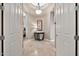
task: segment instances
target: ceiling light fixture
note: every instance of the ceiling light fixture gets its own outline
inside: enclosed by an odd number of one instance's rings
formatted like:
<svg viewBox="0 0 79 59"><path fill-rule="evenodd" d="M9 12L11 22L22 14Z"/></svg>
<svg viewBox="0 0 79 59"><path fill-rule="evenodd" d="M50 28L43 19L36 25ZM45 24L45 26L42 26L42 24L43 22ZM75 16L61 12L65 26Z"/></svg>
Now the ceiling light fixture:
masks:
<svg viewBox="0 0 79 59"><path fill-rule="evenodd" d="M41 8L40 10L40 5L39 2L36 10L36 14L41 14L42 12Z"/></svg>

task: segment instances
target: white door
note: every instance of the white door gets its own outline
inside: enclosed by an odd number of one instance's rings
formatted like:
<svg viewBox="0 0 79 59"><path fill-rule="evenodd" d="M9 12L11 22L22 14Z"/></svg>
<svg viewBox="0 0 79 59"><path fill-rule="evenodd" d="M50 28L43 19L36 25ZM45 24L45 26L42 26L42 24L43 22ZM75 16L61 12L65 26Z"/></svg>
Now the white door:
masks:
<svg viewBox="0 0 79 59"><path fill-rule="evenodd" d="M4 6L5 6L4 13L4 33L5 37L4 44L4 55L11 56L17 56L22 55L22 51L23 53L22 48L22 42L23 36L22 38L23 34L22 36L23 31L21 30L23 30L22 27L22 4L18 3L5 3Z"/></svg>
<svg viewBox="0 0 79 59"><path fill-rule="evenodd" d="M65 3L61 4L56 4L56 11L55 15L56 25L56 55L63 56L74 56L75 54L75 42L74 38L75 32L75 13L74 6L76 6L72 3Z"/></svg>

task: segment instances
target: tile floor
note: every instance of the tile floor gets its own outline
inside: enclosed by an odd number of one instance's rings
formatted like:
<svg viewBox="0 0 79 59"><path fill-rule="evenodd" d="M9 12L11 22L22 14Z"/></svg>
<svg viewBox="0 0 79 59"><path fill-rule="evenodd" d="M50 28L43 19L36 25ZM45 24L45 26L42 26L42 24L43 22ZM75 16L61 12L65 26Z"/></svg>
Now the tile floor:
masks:
<svg viewBox="0 0 79 59"><path fill-rule="evenodd" d="M23 49L24 49L23 52L24 56L55 56L55 51L56 53L55 48L53 42L49 40L45 39L42 41L38 41L33 39L30 39L22 41L24 42Z"/></svg>

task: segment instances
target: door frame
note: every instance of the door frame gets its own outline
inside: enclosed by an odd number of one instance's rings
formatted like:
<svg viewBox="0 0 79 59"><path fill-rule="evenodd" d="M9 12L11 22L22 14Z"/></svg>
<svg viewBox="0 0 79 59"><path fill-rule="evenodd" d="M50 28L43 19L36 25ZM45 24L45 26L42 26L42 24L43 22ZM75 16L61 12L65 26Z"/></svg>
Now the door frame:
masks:
<svg viewBox="0 0 79 59"><path fill-rule="evenodd" d="M0 38L1 42L1 56L4 56L4 15L3 17L4 13L3 8L4 7L4 3L1 3L1 7L0 5L1 9L1 34Z"/></svg>
<svg viewBox="0 0 79 59"><path fill-rule="evenodd" d="M75 56L78 56L78 10L76 8L75 13ZM75 7L79 6L78 5L78 3L75 3Z"/></svg>

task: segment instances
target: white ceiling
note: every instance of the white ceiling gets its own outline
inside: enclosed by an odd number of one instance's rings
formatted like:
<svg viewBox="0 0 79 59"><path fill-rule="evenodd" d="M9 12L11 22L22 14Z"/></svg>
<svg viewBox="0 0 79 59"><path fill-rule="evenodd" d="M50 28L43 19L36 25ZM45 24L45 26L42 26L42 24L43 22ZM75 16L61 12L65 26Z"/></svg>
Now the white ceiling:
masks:
<svg viewBox="0 0 79 59"><path fill-rule="evenodd" d="M47 3L39 3L41 7L42 6L46 4ZM31 3L35 6L38 6L38 3Z"/></svg>
<svg viewBox="0 0 79 59"><path fill-rule="evenodd" d="M37 3L24 3L23 5L24 11L29 13L33 15L37 15L35 13L35 11L37 7ZM53 4L49 3L40 3L41 9L43 12L41 15L42 15L46 12L44 11L51 6L53 6ZM28 10L27 11L27 9L28 9Z"/></svg>
<svg viewBox="0 0 79 59"><path fill-rule="evenodd" d="M37 3L27 3L26 6L27 6L35 10L36 10L37 6ZM45 9L49 4L44 3L40 3L41 9Z"/></svg>
<svg viewBox="0 0 79 59"><path fill-rule="evenodd" d="M47 7L49 5L45 3L39 3L40 4L40 8L43 9ZM33 3L32 4L35 9L38 7L38 3Z"/></svg>

